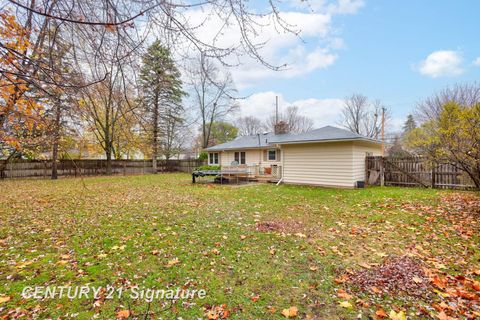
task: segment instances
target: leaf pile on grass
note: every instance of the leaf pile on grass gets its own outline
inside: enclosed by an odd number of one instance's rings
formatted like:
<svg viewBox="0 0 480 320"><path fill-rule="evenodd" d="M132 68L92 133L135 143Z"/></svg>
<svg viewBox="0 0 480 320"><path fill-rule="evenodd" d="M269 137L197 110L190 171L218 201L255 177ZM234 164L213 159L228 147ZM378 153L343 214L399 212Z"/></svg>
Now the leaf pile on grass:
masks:
<svg viewBox="0 0 480 320"><path fill-rule="evenodd" d="M457 319L457 317L465 317L468 319L480 319L480 281L460 275L454 276L438 273L438 270L426 269L426 273L428 276L430 281L434 288L433 290L437 293L441 300L441 301L432 304L432 307L439 312L438 319ZM480 272L478 272L472 276L478 276Z"/></svg>
<svg viewBox="0 0 480 320"><path fill-rule="evenodd" d="M480 197L469 194L462 194L456 193L452 194L442 197L442 203L446 204L446 207L450 212L453 211L457 213L464 213L468 214L472 216L479 217L480 215Z"/></svg>
<svg viewBox="0 0 480 320"><path fill-rule="evenodd" d="M429 288L429 280L424 271L423 263L417 259L407 256L395 256L386 259L381 265L365 270L358 271L349 277L349 283L355 287L357 287L362 291L378 294L403 294L414 297L424 297Z"/></svg>

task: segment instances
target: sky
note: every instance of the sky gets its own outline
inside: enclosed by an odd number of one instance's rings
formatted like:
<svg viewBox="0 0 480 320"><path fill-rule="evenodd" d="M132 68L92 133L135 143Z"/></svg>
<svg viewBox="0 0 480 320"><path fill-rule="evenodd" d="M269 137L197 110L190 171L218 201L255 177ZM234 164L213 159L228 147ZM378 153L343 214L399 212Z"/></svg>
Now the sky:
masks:
<svg viewBox="0 0 480 320"><path fill-rule="evenodd" d="M242 65L231 69L239 95L246 98L240 101L241 108L237 116L253 115L263 119L274 111L275 96L279 95L280 109L294 104L299 107L300 113L313 119L316 127L327 125L338 125L344 98L353 93L363 94L372 99L379 99L392 110L393 118L389 129L398 131L408 114L413 112L416 102L449 85L480 80L480 42L478 38L480 27L480 1L474 0L412 0L396 1L374 0L310 0L308 7L303 0L285 0L281 8L283 18L301 31L300 38L286 33L277 34L272 28L263 29L260 37L269 40L262 53L267 60L277 65L288 63L287 70L275 72L250 59L244 60ZM225 41L235 41L238 34L226 32ZM211 32L215 31L215 24L210 24Z"/></svg>

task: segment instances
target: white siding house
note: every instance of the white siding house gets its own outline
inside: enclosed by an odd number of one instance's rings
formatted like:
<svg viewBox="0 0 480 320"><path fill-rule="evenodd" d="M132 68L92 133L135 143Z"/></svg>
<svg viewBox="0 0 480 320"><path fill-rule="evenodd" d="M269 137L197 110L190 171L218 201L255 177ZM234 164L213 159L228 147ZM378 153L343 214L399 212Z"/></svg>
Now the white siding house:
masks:
<svg viewBox="0 0 480 320"><path fill-rule="evenodd" d="M241 137L235 140L206 149L209 153L209 164L217 164L223 167L237 165L258 168L251 172L261 175L274 174L283 183L352 188L356 186L356 182L365 180L365 157L369 155L381 155L381 145L378 141L355 134L343 129L328 126L301 134L284 134L280 135L268 134Z"/></svg>

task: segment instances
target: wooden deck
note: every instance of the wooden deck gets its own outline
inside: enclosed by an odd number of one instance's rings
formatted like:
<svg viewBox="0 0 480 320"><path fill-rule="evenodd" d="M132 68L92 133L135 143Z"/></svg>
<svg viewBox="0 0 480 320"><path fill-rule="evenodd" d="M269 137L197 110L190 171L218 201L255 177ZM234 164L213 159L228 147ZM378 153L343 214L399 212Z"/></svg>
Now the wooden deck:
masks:
<svg viewBox="0 0 480 320"><path fill-rule="evenodd" d="M272 175L256 175L258 176L251 177L250 176L249 181L252 181L266 183L276 183L281 179Z"/></svg>

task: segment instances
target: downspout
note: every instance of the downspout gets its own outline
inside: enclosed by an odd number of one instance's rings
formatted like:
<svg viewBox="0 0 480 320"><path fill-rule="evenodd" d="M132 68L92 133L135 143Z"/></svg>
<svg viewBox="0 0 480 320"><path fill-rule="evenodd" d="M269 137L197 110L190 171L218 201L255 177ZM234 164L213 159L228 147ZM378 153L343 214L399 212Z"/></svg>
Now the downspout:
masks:
<svg viewBox="0 0 480 320"><path fill-rule="evenodd" d="M279 146L281 153L281 177L279 181L278 181L276 185L278 186L279 185L283 182L284 176L283 172L284 166L284 153L282 147L281 149L281 145L279 145Z"/></svg>
<svg viewBox="0 0 480 320"><path fill-rule="evenodd" d="M263 157L263 149L261 149L261 142L260 133L257 133L258 141L258 145L260 149L259 156L258 173L259 176L260 174L260 169L262 165Z"/></svg>

